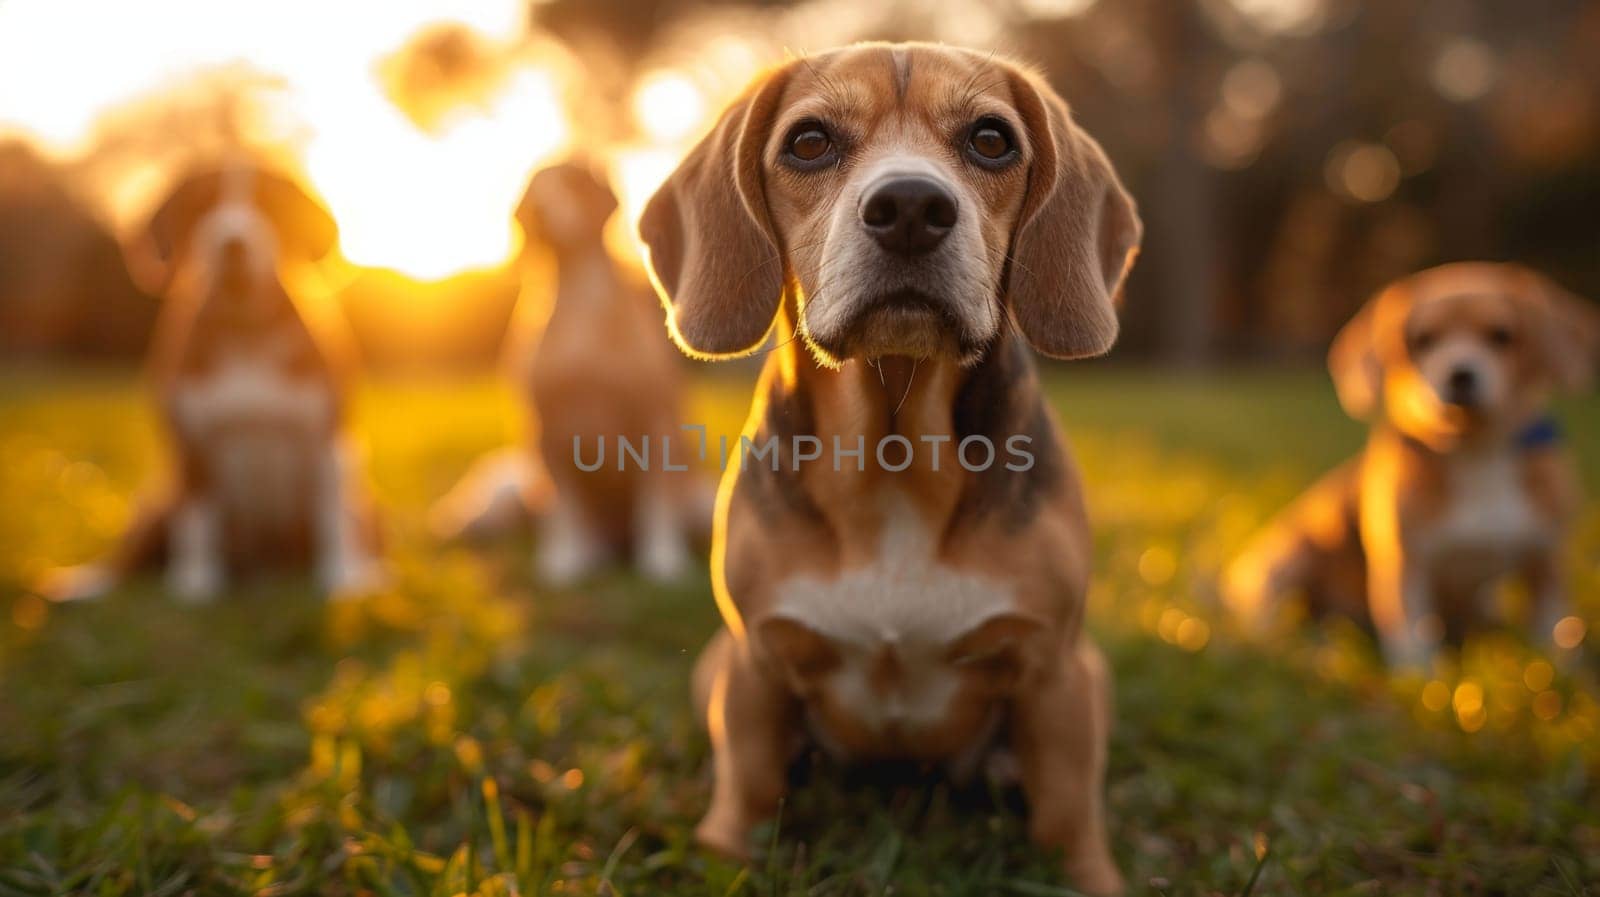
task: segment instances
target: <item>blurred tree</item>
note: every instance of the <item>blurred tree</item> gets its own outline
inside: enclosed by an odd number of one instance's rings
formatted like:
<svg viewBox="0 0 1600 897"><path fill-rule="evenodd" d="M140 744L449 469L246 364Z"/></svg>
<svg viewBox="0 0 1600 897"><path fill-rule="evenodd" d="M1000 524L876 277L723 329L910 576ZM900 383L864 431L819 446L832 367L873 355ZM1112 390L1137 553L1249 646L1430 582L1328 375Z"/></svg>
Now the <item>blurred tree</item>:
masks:
<svg viewBox="0 0 1600 897"><path fill-rule="evenodd" d="M735 0L549 0L529 5L529 23L560 38L585 68L585 86L595 98L574 113L590 152L629 138L632 91L645 70L686 57L702 62L734 45L759 59L861 39L948 39L1012 52L1041 66L1111 155L1144 212L1148 238L1128 291L1120 356L1146 356L1190 365L1217 358L1320 356L1332 332L1383 282L1418 267L1461 258L1515 259L1543 269L1582 295L1600 292L1600 3L1565 0L1490 3L1467 0L890 0L886 2ZM295 164L294 134L272 145L254 131L264 118L247 100L271 94L273 80L240 64L165 88L99 122L95 152L63 169L12 146L0 157L0 347L129 352L141 344L154 305L131 291L107 231L125 235L176 168L243 144ZM507 303L506 277L487 276L426 288L378 277L362 278L344 298L383 358L481 359ZM431 123L497 82L499 62L464 34L447 28L420 32L374 72L417 122ZM429 339L462 341L424 350L410 337L378 332L397 291L452 299L424 299Z"/></svg>
<svg viewBox="0 0 1600 897"><path fill-rule="evenodd" d="M64 184L61 172L20 142L0 142L0 355L11 358L69 351L98 356L134 357L141 353L156 311L156 302L138 292L127 275L116 242L97 218L75 200Z"/></svg>

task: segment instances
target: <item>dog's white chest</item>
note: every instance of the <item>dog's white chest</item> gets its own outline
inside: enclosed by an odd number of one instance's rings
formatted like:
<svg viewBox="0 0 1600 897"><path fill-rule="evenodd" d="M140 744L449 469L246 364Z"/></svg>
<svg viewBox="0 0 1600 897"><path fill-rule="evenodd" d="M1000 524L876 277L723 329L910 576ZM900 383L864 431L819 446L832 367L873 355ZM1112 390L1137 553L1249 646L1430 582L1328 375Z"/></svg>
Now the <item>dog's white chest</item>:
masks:
<svg viewBox="0 0 1600 897"><path fill-rule="evenodd" d="M1014 591L1007 582L944 566L936 560L935 541L922 520L904 503L895 502L886 518L875 562L826 579L799 576L778 586L777 614L800 621L829 639L840 655L841 663L827 682L835 699L863 726L877 733L897 729L909 731L939 723L960 684L959 671L945 655L959 638L995 616L1014 610ZM898 674L888 683L874 671L881 671L887 654Z"/></svg>
<svg viewBox="0 0 1600 897"><path fill-rule="evenodd" d="M1426 541L1433 555L1441 562L1464 576L1490 577L1500 575L1528 551L1550 536L1527 492L1518 457L1511 451L1454 459L1447 474L1447 491L1444 513Z"/></svg>
<svg viewBox="0 0 1600 897"><path fill-rule="evenodd" d="M202 460L209 479L210 494L227 516L271 528L284 526L302 513L316 475L318 438L332 415L332 397L321 382L296 378L272 363L270 358L237 356L228 358L204 376L185 380L178 385L173 407L179 429L188 437L189 450Z"/></svg>
<svg viewBox="0 0 1600 897"><path fill-rule="evenodd" d="M181 381L177 387L174 407L180 425L186 432L197 435L220 428L291 427L312 428L325 421L330 410L330 397L320 383L295 378L269 358L245 356L225 359L210 373Z"/></svg>

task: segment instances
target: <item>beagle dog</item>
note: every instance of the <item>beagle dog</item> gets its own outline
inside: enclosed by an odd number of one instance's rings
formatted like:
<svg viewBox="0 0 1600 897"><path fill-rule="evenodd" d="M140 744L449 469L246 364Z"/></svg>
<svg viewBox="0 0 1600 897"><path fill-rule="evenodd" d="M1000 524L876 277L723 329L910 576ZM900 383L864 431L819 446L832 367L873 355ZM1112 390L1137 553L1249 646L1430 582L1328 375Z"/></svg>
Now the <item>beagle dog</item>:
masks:
<svg viewBox="0 0 1600 897"><path fill-rule="evenodd" d="M712 578L724 624L696 664L693 689L713 746L714 789L696 836L714 849L745 856L752 827L776 811L797 746L809 741L846 760L910 759L970 775L999 748L1015 757L1037 842L1063 851L1066 875L1085 892L1119 894L1123 884L1108 848L1101 796L1111 713L1110 673L1083 625L1092 547L1079 476L1040 389L1025 342L1050 357L1075 358L1104 354L1117 336L1116 301L1142 235L1136 210L1103 153L1041 77L991 55L927 44L863 44L789 62L756 79L650 200L639 225L676 342L698 358L747 354L773 337L740 448L721 485L713 533Z"/></svg>
<svg viewBox="0 0 1600 897"><path fill-rule="evenodd" d="M1508 577L1520 575L1531 592L1531 630L1546 641L1569 612L1562 574L1562 540L1583 500L1574 465L1546 408L1553 390L1580 390L1590 382L1600 350L1600 312L1543 277L1516 265L1475 262L1445 265L1406 277L1381 290L1337 335L1328 362L1344 411L1373 425L1364 453L1328 474L1280 516L1227 571L1223 597L1246 621L1264 622L1284 596L1302 592L1315 612L1340 611L1373 623L1388 663L1398 669L1426 669L1439 643L1492 611L1495 586Z"/></svg>
<svg viewBox="0 0 1600 897"><path fill-rule="evenodd" d="M636 567L649 581L677 582L691 570L690 534L707 530L711 504L692 476L676 468L689 456L662 457L682 419L683 383L680 359L663 337L658 306L645 280L617 265L605 246L602 232L619 205L610 187L586 165L570 162L541 170L532 179L516 214L529 242L546 246L555 256L556 282L553 306L542 308L546 266L530 261L517 315L527 326L514 326L508 354L515 385L529 403L533 447L488 455L434 510L435 530L447 538L482 537L531 519L538 524L536 574L547 584L562 585L581 579L620 554L630 553ZM621 440L644 447L642 461L623 455Z"/></svg>
<svg viewBox="0 0 1600 897"><path fill-rule="evenodd" d="M313 568L319 585L332 596L354 595L377 587L381 572L375 524L344 429L346 381L338 329L300 307L285 286L281 271L292 261L317 261L332 250L338 236L331 216L289 179L252 166L237 165L191 174L164 200L128 254L129 269L143 289L165 300L148 364L173 461L170 487L161 499L146 505L112 557L103 563L55 572L42 589L59 600L97 597L128 575L148 566L163 565L172 594L188 603L215 598L231 579L273 568Z"/></svg>

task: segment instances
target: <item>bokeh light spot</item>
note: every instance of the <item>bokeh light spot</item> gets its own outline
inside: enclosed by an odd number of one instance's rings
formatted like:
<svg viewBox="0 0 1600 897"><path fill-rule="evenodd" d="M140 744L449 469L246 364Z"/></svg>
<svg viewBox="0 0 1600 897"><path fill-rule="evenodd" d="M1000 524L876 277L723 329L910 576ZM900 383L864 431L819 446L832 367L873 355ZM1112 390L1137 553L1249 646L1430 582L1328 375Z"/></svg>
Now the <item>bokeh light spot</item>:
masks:
<svg viewBox="0 0 1600 897"><path fill-rule="evenodd" d="M1493 87L1496 71L1495 55L1486 44L1474 38L1460 37L1448 42L1436 56L1431 69L1431 81L1442 96L1456 102L1469 102L1483 97Z"/></svg>
<svg viewBox="0 0 1600 897"><path fill-rule="evenodd" d="M1176 555L1172 551L1158 547L1150 547L1141 554L1138 563L1139 576L1150 586L1159 586L1169 583L1173 578L1177 569Z"/></svg>
<svg viewBox="0 0 1600 897"><path fill-rule="evenodd" d="M1388 147L1370 143L1347 141L1336 146L1328 157L1324 172L1328 183L1334 191L1357 201L1371 203L1380 202L1393 194L1401 179L1401 167L1394 153Z"/></svg>
<svg viewBox="0 0 1600 897"><path fill-rule="evenodd" d="M1321 23L1324 13L1322 0L1233 0L1233 6L1262 29L1276 33L1296 34L1314 31Z"/></svg>
<svg viewBox="0 0 1600 897"><path fill-rule="evenodd" d="M1199 618L1191 617L1182 622L1178 627L1176 633L1176 640L1178 645L1185 650L1192 652L1197 652L1203 649L1210 639L1210 626Z"/></svg>
<svg viewBox="0 0 1600 897"><path fill-rule="evenodd" d="M1544 660L1533 660L1526 668L1523 675L1523 682L1529 690L1535 692L1540 692L1548 688L1554 679L1554 667Z"/></svg>
<svg viewBox="0 0 1600 897"><path fill-rule="evenodd" d="M1582 643L1586 635L1586 625L1583 620L1576 616L1566 616L1554 625L1552 632L1552 637L1556 645L1563 650L1572 650Z"/></svg>
<svg viewBox="0 0 1600 897"><path fill-rule="evenodd" d="M13 622L21 629L30 631L36 630L42 626L48 614L47 603L38 597L30 594L23 594L12 604L11 613Z"/></svg>
<svg viewBox="0 0 1600 897"><path fill-rule="evenodd" d="M1232 66L1224 77L1221 88L1223 102L1233 114L1246 118L1263 118L1275 109L1282 95L1282 83L1277 71L1267 62L1257 59L1247 59Z"/></svg>
<svg viewBox="0 0 1600 897"><path fill-rule="evenodd" d="M442 682L434 682L429 685L424 693L424 699L428 705L437 707L449 704L452 698L450 687Z"/></svg>
<svg viewBox="0 0 1600 897"><path fill-rule="evenodd" d="M1083 14L1094 6L1098 0L1019 0L1020 11L1026 16L1037 19L1063 19Z"/></svg>
<svg viewBox="0 0 1600 897"><path fill-rule="evenodd" d="M1421 703L1429 710L1436 713L1444 711L1450 702L1451 691L1448 685L1438 680L1432 680L1426 684L1421 693Z"/></svg>
<svg viewBox="0 0 1600 897"><path fill-rule="evenodd" d="M1180 608L1170 607L1162 612L1157 627L1157 632L1162 639L1170 644L1176 644L1179 629L1188 616Z"/></svg>
<svg viewBox="0 0 1600 897"><path fill-rule="evenodd" d="M1552 721L1560 714L1563 703L1561 695L1553 690L1545 690L1536 695L1532 703L1532 712L1539 719L1547 722Z"/></svg>
<svg viewBox="0 0 1600 897"><path fill-rule="evenodd" d="M674 71L655 71L644 76L634 94L632 104L634 117L639 127L653 140L663 142L679 141L689 137L701 127L707 116L706 99L701 91L689 77Z"/></svg>
<svg viewBox="0 0 1600 897"><path fill-rule="evenodd" d="M483 767L483 757L481 745L474 739L469 736L463 735L456 739L454 746L454 751L461 768L474 775L480 774Z"/></svg>
<svg viewBox="0 0 1600 897"><path fill-rule="evenodd" d="M1465 732L1475 732L1482 728L1487 721L1487 712L1484 706L1484 692L1482 686L1474 681L1468 680L1462 682L1457 686L1452 701L1459 725Z"/></svg>

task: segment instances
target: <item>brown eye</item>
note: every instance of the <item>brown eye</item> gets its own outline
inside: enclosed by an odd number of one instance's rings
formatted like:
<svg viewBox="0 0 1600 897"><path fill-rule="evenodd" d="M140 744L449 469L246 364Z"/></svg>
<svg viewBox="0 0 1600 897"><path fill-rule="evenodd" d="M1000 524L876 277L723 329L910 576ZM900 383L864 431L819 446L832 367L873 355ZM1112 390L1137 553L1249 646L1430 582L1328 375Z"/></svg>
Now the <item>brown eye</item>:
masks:
<svg viewBox="0 0 1600 897"><path fill-rule="evenodd" d="M827 161L833 153L833 141L827 130L820 123L814 122L807 122L799 124L790 132L785 147L787 156L792 163L798 163L802 167L819 165Z"/></svg>
<svg viewBox="0 0 1600 897"><path fill-rule="evenodd" d="M986 118L978 121L971 131L968 140L969 152L973 159L984 166L993 168L1000 164L1008 163L1016 155L1016 147L1007 125L998 119Z"/></svg>
<svg viewBox="0 0 1600 897"><path fill-rule="evenodd" d="M1416 351L1424 351L1431 347L1436 340L1436 334L1431 331L1422 331L1414 335L1412 342L1413 346Z"/></svg>
<svg viewBox="0 0 1600 897"><path fill-rule="evenodd" d="M812 130L804 132L797 136L791 146L791 151L799 158L806 161L811 161L821 157L831 147L831 142L825 133L817 130Z"/></svg>
<svg viewBox="0 0 1600 897"><path fill-rule="evenodd" d="M991 159L997 159L1004 155L1010 148L1009 141L998 130L991 128L983 128L974 133L972 140L973 147L979 154Z"/></svg>
<svg viewBox="0 0 1600 897"><path fill-rule="evenodd" d="M1488 340L1491 345L1497 348L1507 348L1514 342L1514 335L1511 330L1505 327L1494 327L1487 334Z"/></svg>

